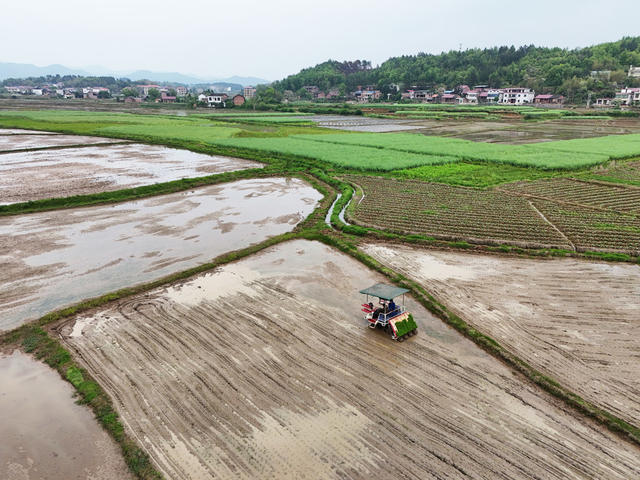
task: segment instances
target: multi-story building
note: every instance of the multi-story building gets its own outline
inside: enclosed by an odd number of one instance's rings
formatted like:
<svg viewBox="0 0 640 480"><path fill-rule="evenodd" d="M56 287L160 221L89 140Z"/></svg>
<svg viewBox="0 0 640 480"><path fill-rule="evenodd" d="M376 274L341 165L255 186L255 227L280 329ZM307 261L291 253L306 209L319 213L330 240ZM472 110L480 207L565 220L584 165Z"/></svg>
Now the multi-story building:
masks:
<svg viewBox="0 0 640 480"><path fill-rule="evenodd" d="M256 88L252 86L246 86L243 89L244 98L248 100L254 97L256 93Z"/></svg>
<svg viewBox="0 0 640 480"><path fill-rule="evenodd" d="M511 104L520 105L524 104L533 103L535 97L535 93L532 89L520 87L511 87L503 89L502 94L499 100L499 103L506 104Z"/></svg>
<svg viewBox="0 0 640 480"><path fill-rule="evenodd" d="M633 77L640 78L640 67L635 67L632 65L631 64L629 68L628 75L629 77Z"/></svg>
<svg viewBox="0 0 640 480"><path fill-rule="evenodd" d="M616 100L622 105L627 105L627 106L640 104L640 88L624 88L616 94Z"/></svg>
<svg viewBox="0 0 640 480"><path fill-rule="evenodd" d="M176 90L176 95L179 97L186 96L188 92L187 88L183 86L178 86L174 89Z"/></svg>
<svg viewBox="0 0 640 480"><path fill-rule="evenodd" d="M149 93L149 90L153 88L154 89L160 90L162 88L158 85L151 84L147 85L137 85L137 87L140 91L142 95L142 97L147 97Z"/></svg>

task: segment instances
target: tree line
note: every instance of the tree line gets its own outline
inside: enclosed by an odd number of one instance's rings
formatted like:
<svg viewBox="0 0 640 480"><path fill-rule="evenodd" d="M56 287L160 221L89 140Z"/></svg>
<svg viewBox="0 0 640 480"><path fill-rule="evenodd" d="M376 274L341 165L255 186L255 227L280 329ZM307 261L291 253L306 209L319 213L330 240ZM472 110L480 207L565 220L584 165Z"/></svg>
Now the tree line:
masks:
<svg viewBox="0 0 640 480"><path fill-rule="evenodd" d="M354 62L341 62L330 60L273 83L272 87L279 92L289 91L298 92L304 85L316 85L323 91L336 88L349 92L356 90L358 86L373 85L385 93L396 91L389 87L397 85L402 89L417 86L429 89L450 88L463 84L472 86L481 84L496 88L511 86L531 87L540 93L554 93L566 95L570 101L583 102L589 93L598 96L613 96L617 87L624 86L640 86L640 79L627 77L627 72L630 65L640 66L640 37L625 37L620 40L582 48L570 49L539 47L532 45L518 47L510 46L444 52L436 55L424 53L394 57L375 67L365 60L358 60Z"/></svg>

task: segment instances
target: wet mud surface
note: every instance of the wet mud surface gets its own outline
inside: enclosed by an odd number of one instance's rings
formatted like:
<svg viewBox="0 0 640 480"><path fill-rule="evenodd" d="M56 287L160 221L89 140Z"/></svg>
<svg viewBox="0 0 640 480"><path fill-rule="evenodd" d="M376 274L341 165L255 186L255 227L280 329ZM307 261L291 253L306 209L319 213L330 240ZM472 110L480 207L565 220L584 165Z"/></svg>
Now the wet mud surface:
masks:
<svg viewBox="0 0 640 480"><path fill-rule="evenodd" d="M0 155L0 204L6 204L47 198L96 193L193 177L207 176L213 174L250 168L262 168L263 164L241 159L195 153L190 151L140 144L120 145L20 152Z"/></svg>
<svg viewBox="0 0 640 480"><path fill-rule="evenodd" d="M163 473L171 479L204 478L274 479L391 478L424 479L449 478L628 479L640 476L640 450L585 418L578 418L537 387L529 383L408 299L407 305L416 318L420 333L402 343L393 342L388 336L365 325L359 309L363 299L357 290L383 280L357 261L322 244L300 240L278 245L257 254L186 281L123 300L66 322L54 329L76 358L88 368L112 396L128 430L139 440Z"/></svg>
<svg viewBox="0 0 640 480"><path fill-rule="evenodd" d="M97 422L89 408L77 404L72 396L74 391L70 384L62 380L56 372L40 362L23 353L17 351L12 354L0 354L0 477L4 480L78 479L107 480L132 479L119 448Z"/></svg>
<svg viewBox="0 0 640 480"><path fill-rule="evenodd" d="M574 259L537 260L414 249L409 247L368 244L362 249L384 264L422 284L427 290L450 309L478 329L494 338L509 350L584 398L635 425L640 425L640 267L636 265L592 262Z"/></svg>
<svg viewBox="0 0 640 480"><path fill-rule="evenodd" d="M0 135L0 152L28 149L52 147L76 145L84 145L114 143L119 143L124 140L88 136L53 134L22 134ZM4 160L0 155L0 163Z"/></svg>
<svg viewBox="0 0 640 480"><path fill-rule="evenodd" d="M121 288L145 282L204 263L223 253L246 247L272 236L289 231L313 211L321 194L299 179L269 178L240 181L200 188L196 190L112 205L64 210L0 218L0 323L0 331L10 329L53 310Z"/></svg>
<svg viewBox="0 0 640 480"><path fill-rule="evenodd" d="M414 132L432 136L445 136L474 141L510 144L521 144L604 136L640 133L640 119L614 118L608 120L596 119L574 119L566 118L540 122L515 120L489 121L484 120L413 120L410 124L417 128Z"/></svg>

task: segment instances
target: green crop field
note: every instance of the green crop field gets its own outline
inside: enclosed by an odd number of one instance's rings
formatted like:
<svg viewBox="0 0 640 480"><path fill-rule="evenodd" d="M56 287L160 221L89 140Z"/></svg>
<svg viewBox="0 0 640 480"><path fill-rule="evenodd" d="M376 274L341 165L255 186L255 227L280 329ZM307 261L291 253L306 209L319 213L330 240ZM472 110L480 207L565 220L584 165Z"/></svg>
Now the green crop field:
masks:
<svg viewBox="0 0 640 480"><path fill-rule="evenodd" d="M383 171L427 165L439 164L458 161L455 157L404 152L354 145L334 143L318 142L295 136L282 138L233 138L216 140L216 144L227 146L258 150L274 153L286 153L331 163L337 166L364 170Z"/></svg>
<svg viewBox="0 0 640 480"><path fill-rule="evenodd" d="M347 135L297 136L311 141L365 146L404 152L452 156L460 160L502 163L519 166L526 166L544 169L577 169L606 162L610 156L603 152L607 148L598 144L599 138L579 140L580 142L592 140L592 151L581 151L572 150L572 145L565 145L566 142L575 142L577 140L552 142L542 144L520 145L510 145L476 142L460 139L409 134L379 134L364 133ZM640 156L640 146L634 138L628 140L624 137L636 137L635 134L615 137L626 146L617 148L625 153L634 152ZM585 150L589 149L578 142L577 146ZM605 139L604 144L609 143Z"/></svg>
<svg viewBox="0 0 640 480"><path fill-rule="evenodd" d="M404 170L399 176L438 181L461 185L488 186L512 180L541 178L549 175L542 171L578 170L605 163L610 159L640 156L640 134L635 134L520 145L493 144L452 138L403 133L386 134L374 133L337 133L308 124L306 117L282 112L278 115L233 112L229 114L208 113L185 116L73 111L0 111L0 124L7 126L117 137L160 143L164 141L189 142L223 148L233 147L254 150L263 154L288 154L330 163L338 167L374 171ZM482 167L462 166L456 170L450 165L455 162L480 163ZM444 164L448 167L435 168L432 173L425 168L409 172L412 168ZM475 110L468 108L456 114L479 111L492 111L487 106ZM503 172L485 165L505 165ZM533 107L522 107L523 112Z"/></svg>

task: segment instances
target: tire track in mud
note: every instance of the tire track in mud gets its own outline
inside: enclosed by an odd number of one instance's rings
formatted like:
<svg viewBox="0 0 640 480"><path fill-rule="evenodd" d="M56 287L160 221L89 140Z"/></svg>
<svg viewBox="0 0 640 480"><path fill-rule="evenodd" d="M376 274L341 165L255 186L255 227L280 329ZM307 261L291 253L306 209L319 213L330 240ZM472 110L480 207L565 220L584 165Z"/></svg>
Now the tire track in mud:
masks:
<svg viewBox="0 0 640 480"><path fill-rule="evenodd" d="M496 339L507 349L589 401L634 425L640 424L640 316L640 270L638 266L569 259L535 260L449 252L428 251L402 246L369 244L362 247L364 251L378 260L419 283L448 308L479 330Z"/></svg>
<svg viewBox="0 0 640 480"><path fill-rule="evenodd" d="M181 284L127 299L91 315L70 321L57 328L63 339L112 396L127 425L168 478L405 478L409 479L478 478L506 479L631 478L640 476L639 450L587 419L580 418L439 321L411 300L407 303L417 319L421 333L403 343L393 342L380 331L370 331L359 318L360 288L383 279L347 256L314 242L294 240Z"/></svg>

